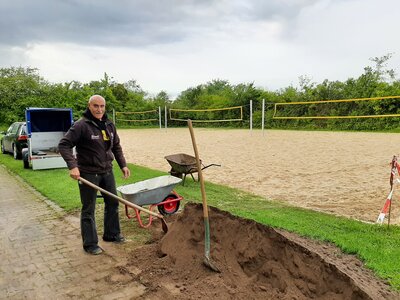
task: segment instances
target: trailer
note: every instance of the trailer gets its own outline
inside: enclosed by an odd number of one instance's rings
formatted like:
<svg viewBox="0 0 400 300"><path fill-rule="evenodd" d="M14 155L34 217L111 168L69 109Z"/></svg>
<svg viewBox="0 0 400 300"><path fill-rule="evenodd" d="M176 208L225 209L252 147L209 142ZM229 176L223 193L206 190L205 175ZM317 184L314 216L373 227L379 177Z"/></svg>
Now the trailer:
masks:
<svg viewBox="0 0 400 300"><path fill-rule="evenodd" d="M61 139L73 124L73 118L72 109L68 108L27 108L25 111L26 123L28 138L28 147L22 150L23 165L25 169L32 167L33 170L49 169L56 168L62 168L67 167L66 163L58 151L58 144Z"/></svg>

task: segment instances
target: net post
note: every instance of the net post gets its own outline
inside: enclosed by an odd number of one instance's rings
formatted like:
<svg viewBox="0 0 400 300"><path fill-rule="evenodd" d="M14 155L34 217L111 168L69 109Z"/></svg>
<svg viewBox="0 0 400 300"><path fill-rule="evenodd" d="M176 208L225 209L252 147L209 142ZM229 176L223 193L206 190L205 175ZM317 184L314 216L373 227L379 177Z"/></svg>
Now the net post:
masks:
<svg viewBox="0 0 400 300"><path fill-rule="evenodd" d="M253 126L252 122L253 120L252 111L252 100L250 100L250 132L252 132L252 126L253 128L252 124Z"/></svg>
<svg viewBox="0 0 400 300"><path fill-rule="evenodd" d="M165 106L165 130L167 130L167 106Z"/></svg>
<svg viewBox="0 0 400 300"><path fill-rule="evenodd" d="M262 102L262 131L264 137L264 130L265 114L265 100L263 97Z"/></svg>
<svg viewBox="0 0 400 300"><path fill-rule="evenodd" d="M160 130L162 128L161 115L161 107L160 106L158 107L159 113L159 124Z"/></svg>
<svg viewBox="0 0 400 300"><path fill-rule="evenodd" d="M115 110L113 107L112 114L113 118L113 122L116 126L116 118L115 114Z"/></svg>

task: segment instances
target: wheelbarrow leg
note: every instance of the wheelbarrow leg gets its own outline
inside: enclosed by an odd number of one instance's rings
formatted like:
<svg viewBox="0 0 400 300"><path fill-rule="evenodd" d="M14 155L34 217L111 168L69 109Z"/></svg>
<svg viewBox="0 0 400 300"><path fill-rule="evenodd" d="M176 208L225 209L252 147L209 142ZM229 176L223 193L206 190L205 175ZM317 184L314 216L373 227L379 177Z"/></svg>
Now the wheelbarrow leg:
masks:
<svg viewBox="0 0 400 300"><path fill-rule="evenodd" d="M152 224L153 216L151 215L148 216L149 220L148 218L148 222L147 224L143 224L143 222L141 218L140 211L138 209L134 208L136 215L137 221L138 219L139 226L143 228L147 228ZM150 211L155 206L153 205L151 205L149 209Z"/></svg>
<svg viewBox="0 0 400 300"><path fill-rule="evenodd" d="M196 182L196 179L194 178L193 173L190 173L191 176L194 182Z"/></svg>
<svg viewBox="0 0 400 300"><path fill-rule="evenodd" d="M186 176L188 174L184 173L183 182L182 180L182 185L183 187L185 182Z"/></svg>

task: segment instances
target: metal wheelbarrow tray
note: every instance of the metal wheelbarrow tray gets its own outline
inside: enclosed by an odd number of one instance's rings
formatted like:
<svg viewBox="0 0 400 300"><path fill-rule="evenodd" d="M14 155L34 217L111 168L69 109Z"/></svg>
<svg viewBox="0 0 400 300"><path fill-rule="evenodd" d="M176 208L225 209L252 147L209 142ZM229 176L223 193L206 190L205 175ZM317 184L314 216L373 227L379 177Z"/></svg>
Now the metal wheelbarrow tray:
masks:
<svg viewBox="0 0 400 300"><path fill-rule="evenodd" d="M183 198L172 189L183 180L182 179L169 175L165 175L142 181L139 182L118 187L117 189L125 200L126 200L140 206L150 205L150 210L156 206L162 215L170 215L175 213L179 208L179 204ZM152 217L150 214L148 224L144 225L140 217L140 210L134 209L139 223L141 227L147 227L151 225ZM129 219L133 218L128 211L129 207L125 205L126 214Z"/></svg>
<svg viewBox="0 0 400 300"><path fill-rule="evenodd" d="M170 174L178 177L182 177L183 174L184 176L183 181L183 185L187 174L190 174L194 181L196 181L193 176L193 173L197 173L198 171L196 163L196 158L190 155L182 153L178 153L180 154L175 154L166 156L164 157L168 162L170 164L171 168ZM211 166L220 166L222 165L216 164L211 164L206 166L203 164L201 159L200 158L200 163L202 167L201 170L203 170Z"/></svg>

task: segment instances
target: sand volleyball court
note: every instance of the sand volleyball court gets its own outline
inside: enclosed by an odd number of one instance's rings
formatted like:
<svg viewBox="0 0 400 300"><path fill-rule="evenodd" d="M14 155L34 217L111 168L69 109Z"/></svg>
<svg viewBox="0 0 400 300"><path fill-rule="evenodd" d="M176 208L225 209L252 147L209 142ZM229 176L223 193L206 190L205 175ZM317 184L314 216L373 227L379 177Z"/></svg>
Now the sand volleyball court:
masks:
<svg viewBox="0 0 400 300"><path fill-rule="evenodd" d="M245 190L267 198L286 202L292 205L335 214L366 221L375 222L389 192L390 163L393 155L400 154L400 134L390 133L324 132L307 131L267 130L263 133L259 130L238 130L204 129L195 127L195 134L201 159L205 164L218 163L222 167L210 167L203 172L205 180ZM171 154L182 153L194 155L188 128L170 129L140 129L118 130L127 160L132 163L169 172L170 166L164 157ZM395 190L393 199L391 223L400 224L400 190ZM189 176L186 180L192 180Z"/></svg>

